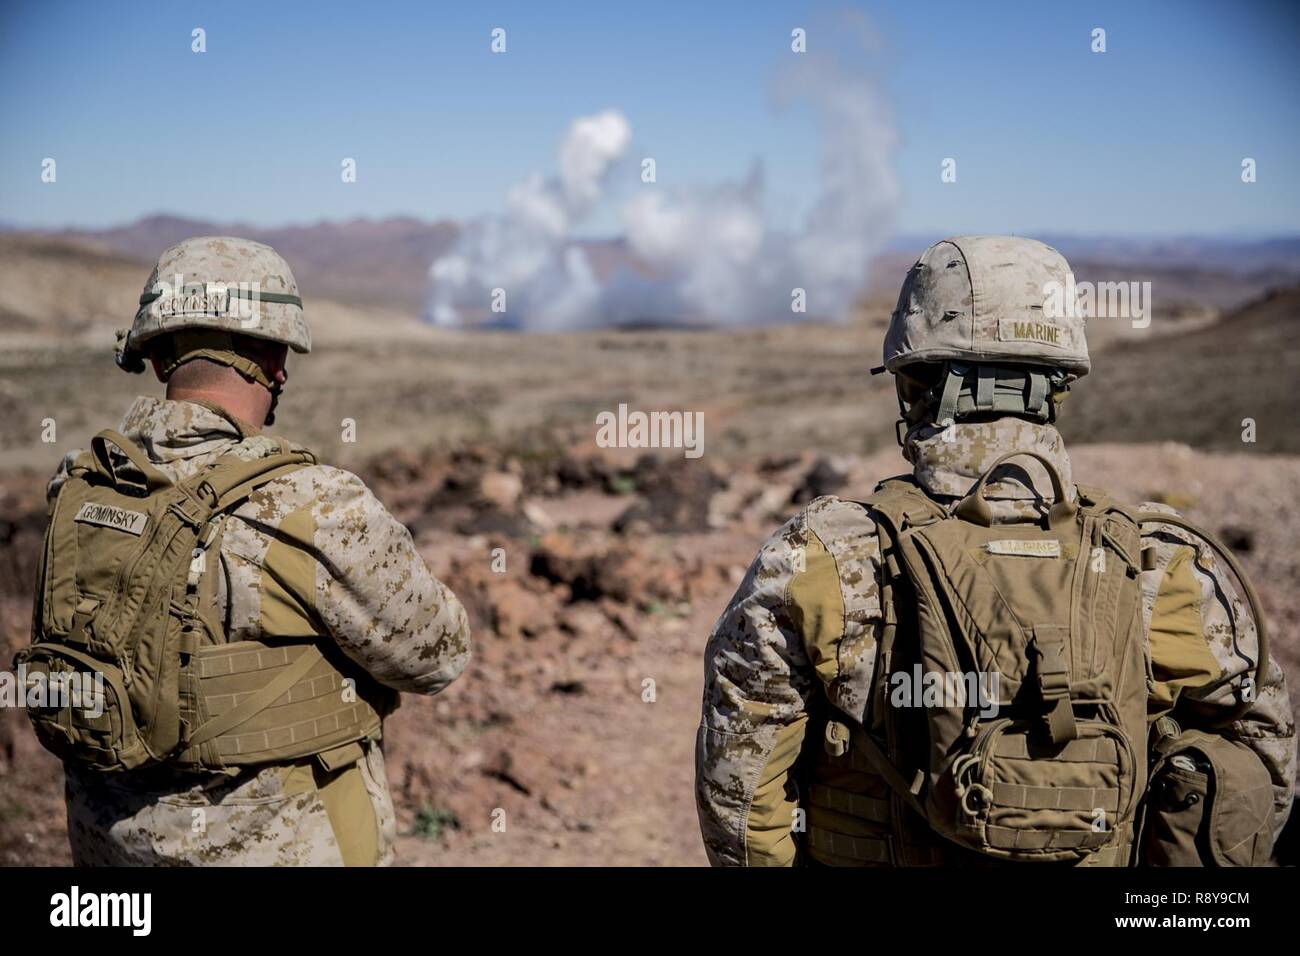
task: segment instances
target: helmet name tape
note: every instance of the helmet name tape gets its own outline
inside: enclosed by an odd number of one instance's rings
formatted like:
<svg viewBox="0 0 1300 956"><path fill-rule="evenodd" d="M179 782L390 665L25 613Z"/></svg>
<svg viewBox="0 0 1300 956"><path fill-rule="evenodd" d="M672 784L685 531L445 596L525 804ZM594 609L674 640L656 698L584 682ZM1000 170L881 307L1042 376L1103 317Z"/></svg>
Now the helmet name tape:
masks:
<svg viewBox="0 0 1300 956"><path fill-rule="evenodd" d="M1044 321L1001 318L998 323L998 340L1005 342L1029 342L1069 349L1075 347L1071 330L1063 326Z"/></svg>
<svg viewBox="0 0 1300 956"><path fill-rule="evenodd" d="M140 295L139 304L144 307L157 303L155 309L159 317L196 316L224 316L233 313L248 316L256 313L257 303L262 302L302 306L301 298L295 295L261 292L259 283L251 282L233 286L223 283L207 283L173 287L161 282L157 290Z"/></svg>

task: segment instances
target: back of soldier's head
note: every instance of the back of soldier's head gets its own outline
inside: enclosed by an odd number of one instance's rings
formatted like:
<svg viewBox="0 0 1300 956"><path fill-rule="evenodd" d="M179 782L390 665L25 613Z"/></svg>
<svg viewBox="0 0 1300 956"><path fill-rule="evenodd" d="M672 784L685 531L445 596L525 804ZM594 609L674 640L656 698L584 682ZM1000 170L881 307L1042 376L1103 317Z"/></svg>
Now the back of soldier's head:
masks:
<svg viewBox="0 0 1300 956"><path fill-rule="evenodd" d="M200 390L231 380L230 371L267 389L272 397L265 424L271 424L284 377L282 373L288 349L306 354L312 343L296 281L286 261L268 245L243 238L205 236L183 240L164 251L146 283L131 328L118 333L117 363L126 371L141 372L148 357L162 380Z"/></svg>

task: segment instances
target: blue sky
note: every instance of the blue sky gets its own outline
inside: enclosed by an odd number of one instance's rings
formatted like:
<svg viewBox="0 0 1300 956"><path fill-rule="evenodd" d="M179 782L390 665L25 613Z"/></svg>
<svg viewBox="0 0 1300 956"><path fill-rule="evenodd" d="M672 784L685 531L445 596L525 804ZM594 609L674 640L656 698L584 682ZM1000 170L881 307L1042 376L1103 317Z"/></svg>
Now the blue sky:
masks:
<svg viewBox="0 0 1300 956"><path fill-rule="evenodd" d="M1300 3L987 3L521 3L517 4L61 2L9 2L0 11L0 220L22 226L109 225L157 211L265 225L392 214L462 218L501 210L508 187L532 171L552 171L555 149L572 118L612 106L632 122L635 156L655 156L661 186L737 180L761 157L773 220L792 223L817 194L818 140L806 109L773 107L773 75L790 57L790 29L804 26L811 50L841 41L834 12L849 7L867 16L878 38L873 50L855 55L880 84L900 139L894 162L902 189L896 229L909 233L984 231L1143 235L1300 233ZM1240 182L1240 162L1247 155L1258 162L1258 182ZM357 158L358 182L340 183L341 158ZM942 158L957 158L958 182L940 183ZM491 54L489 32L507 29L507 54ZM44 157L57 159L58 183L39 181ZM206 29L208 53L190 52L192 28ZM1089 51L1092 28L1107 30L1107 53ZM595 232L613 225L608 213L593 220Z"/></svg>

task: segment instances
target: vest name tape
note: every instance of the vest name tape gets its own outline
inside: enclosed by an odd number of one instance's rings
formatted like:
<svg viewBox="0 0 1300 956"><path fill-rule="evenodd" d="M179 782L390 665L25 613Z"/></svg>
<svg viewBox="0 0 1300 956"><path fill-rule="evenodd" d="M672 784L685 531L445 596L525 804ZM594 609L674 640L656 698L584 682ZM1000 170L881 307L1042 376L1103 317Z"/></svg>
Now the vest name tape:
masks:
<svg viewBox="0 0 1300 956"><path fill-rule="evenodd" d="M1007 539L988 541L984 548L991 554L1030 557L1057 558L1061 557L1061 543L1057 540L1038 540Z"/></svg>
<svg viewBox="0 0 1300 956"><path fill-rule="evenodd" d="M81 507L73 520L80 522L98 525L126 532L138 536L143 532L148 519L147 514L105 504L86 502Z"/></svg>

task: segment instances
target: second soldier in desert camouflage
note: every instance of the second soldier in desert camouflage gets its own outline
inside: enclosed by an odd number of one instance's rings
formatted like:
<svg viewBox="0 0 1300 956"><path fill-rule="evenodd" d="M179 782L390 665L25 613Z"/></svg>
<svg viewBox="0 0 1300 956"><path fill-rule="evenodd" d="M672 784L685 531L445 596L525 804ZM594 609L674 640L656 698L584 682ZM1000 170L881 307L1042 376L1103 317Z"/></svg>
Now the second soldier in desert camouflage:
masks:
<svg viewBox="0 0 1300 956"><path fill-rule="evenodd" d="M704 657L706 681L696 755L696 798L705 848L715 866L968 864L1035 858L1081 864L1261 864L1290 811L1295 773L1294 723L1281 668L1264 656L1252 617L1208 542L1176 523L1141 523L1140 544L1130 512L1110 511L1115 528L1132 527L1134 544L1098 538L1102 552L1132 563L1115 581L1111 597L1132 590L1137 641L1116 646L1146 673L1120 678L1134 690L1126 719L1135 737L1136 777L1146 764L1144 726L1151 726L1150 764L1173 799L1162 804L1142 774L1130 796L1140 809L1126 818L1106 790L1115 779L1088 777L1106 742L1080 737L1069 710L1088 711L1070 680L1070 664L1036 665L1040 693L1066 694L1066 732L1021 744L982 751L1028 774L1032 756L1066 758L1064 786L1020 786L1011 778L984 790L968 784L980 765L967 762L944 774L910 776L903 755L923 752L927 742L891 728L884 678L916 634L916 599L900 581L898 538L884 533L886 512L903 526L948 518L988 471L986 525L1006 531L1005 562L1027 570L1042 555L1057 563L1071 553L1016 544L1056 499L1049 468L1063 484L1062 509L1095 508L1104 496L1077 488L1054 416L1068 384L1090 368L1082 317L1044 315L1045 292L1053 281L1065 287L1069 268L1058 252L1030 239L961 236L931 246L908 274L885 340L885 366L895 374L907 432L901 443L912 474L883 486L876 505L823 496L810 503L767 540L713 630ZM1041 704L1032 691L1000 708L1022 716ZM940 820L945 786L965 801L952 819ZM980 614L978 592L969 612L948 608L962 629ZM1090 813L1103 825L1119 825L1115 839L1097 838ZM1039 636L1080 631L1077 601L1074 622ZM1202 802L1220 790L1213 824ZM1092 781L1093 791L1070 785L1069 774ZM982 739L983 724L972 719L968 734ZM1031 691L1036 672L1031 667L1020 689Z"/></svg>
<svg viewBox="0 0 1300 956"><path fill-rule="evenodd" d="M199 647L181 648L196 673L190 694L205 695L205 703L182 699L182 748L136 769L102 773L65 752L69 834L75 863L121 865L372 865L392 860L396 824L380 744L382 718L395 706L398 693L436 694L462 673L470 656L470 637L465 612L455 596L429 573L406 528L391 516L357 476L307 458L254 490L225 516L199 591L208 595ZM312 345L295 281L285 261L266 245L236 238L203 237L186 240L164 252L146 286L133 326L119 344L119 365L138 371L148 359L168 386L168 398L141 397L129 408L102 461L70 454L48 489L52 501L80 475L83 489L104 484L94 472L129 475L135 462L177 484L211 474L214 467L302 453L301 447L263 433L263 420L241 417L233 397L265 409L267 425L282 384L286 350L307 353ZM224 678L248 689L285 670L285 661L305 659L309 650L316 663L264 710L241 721L209 719L246 705L251 692L213 696ZM48 641L81 639L77 633L61 638L57 573L47 568L37 621ZM82 596L92 648L99 622Z"/></svg>

